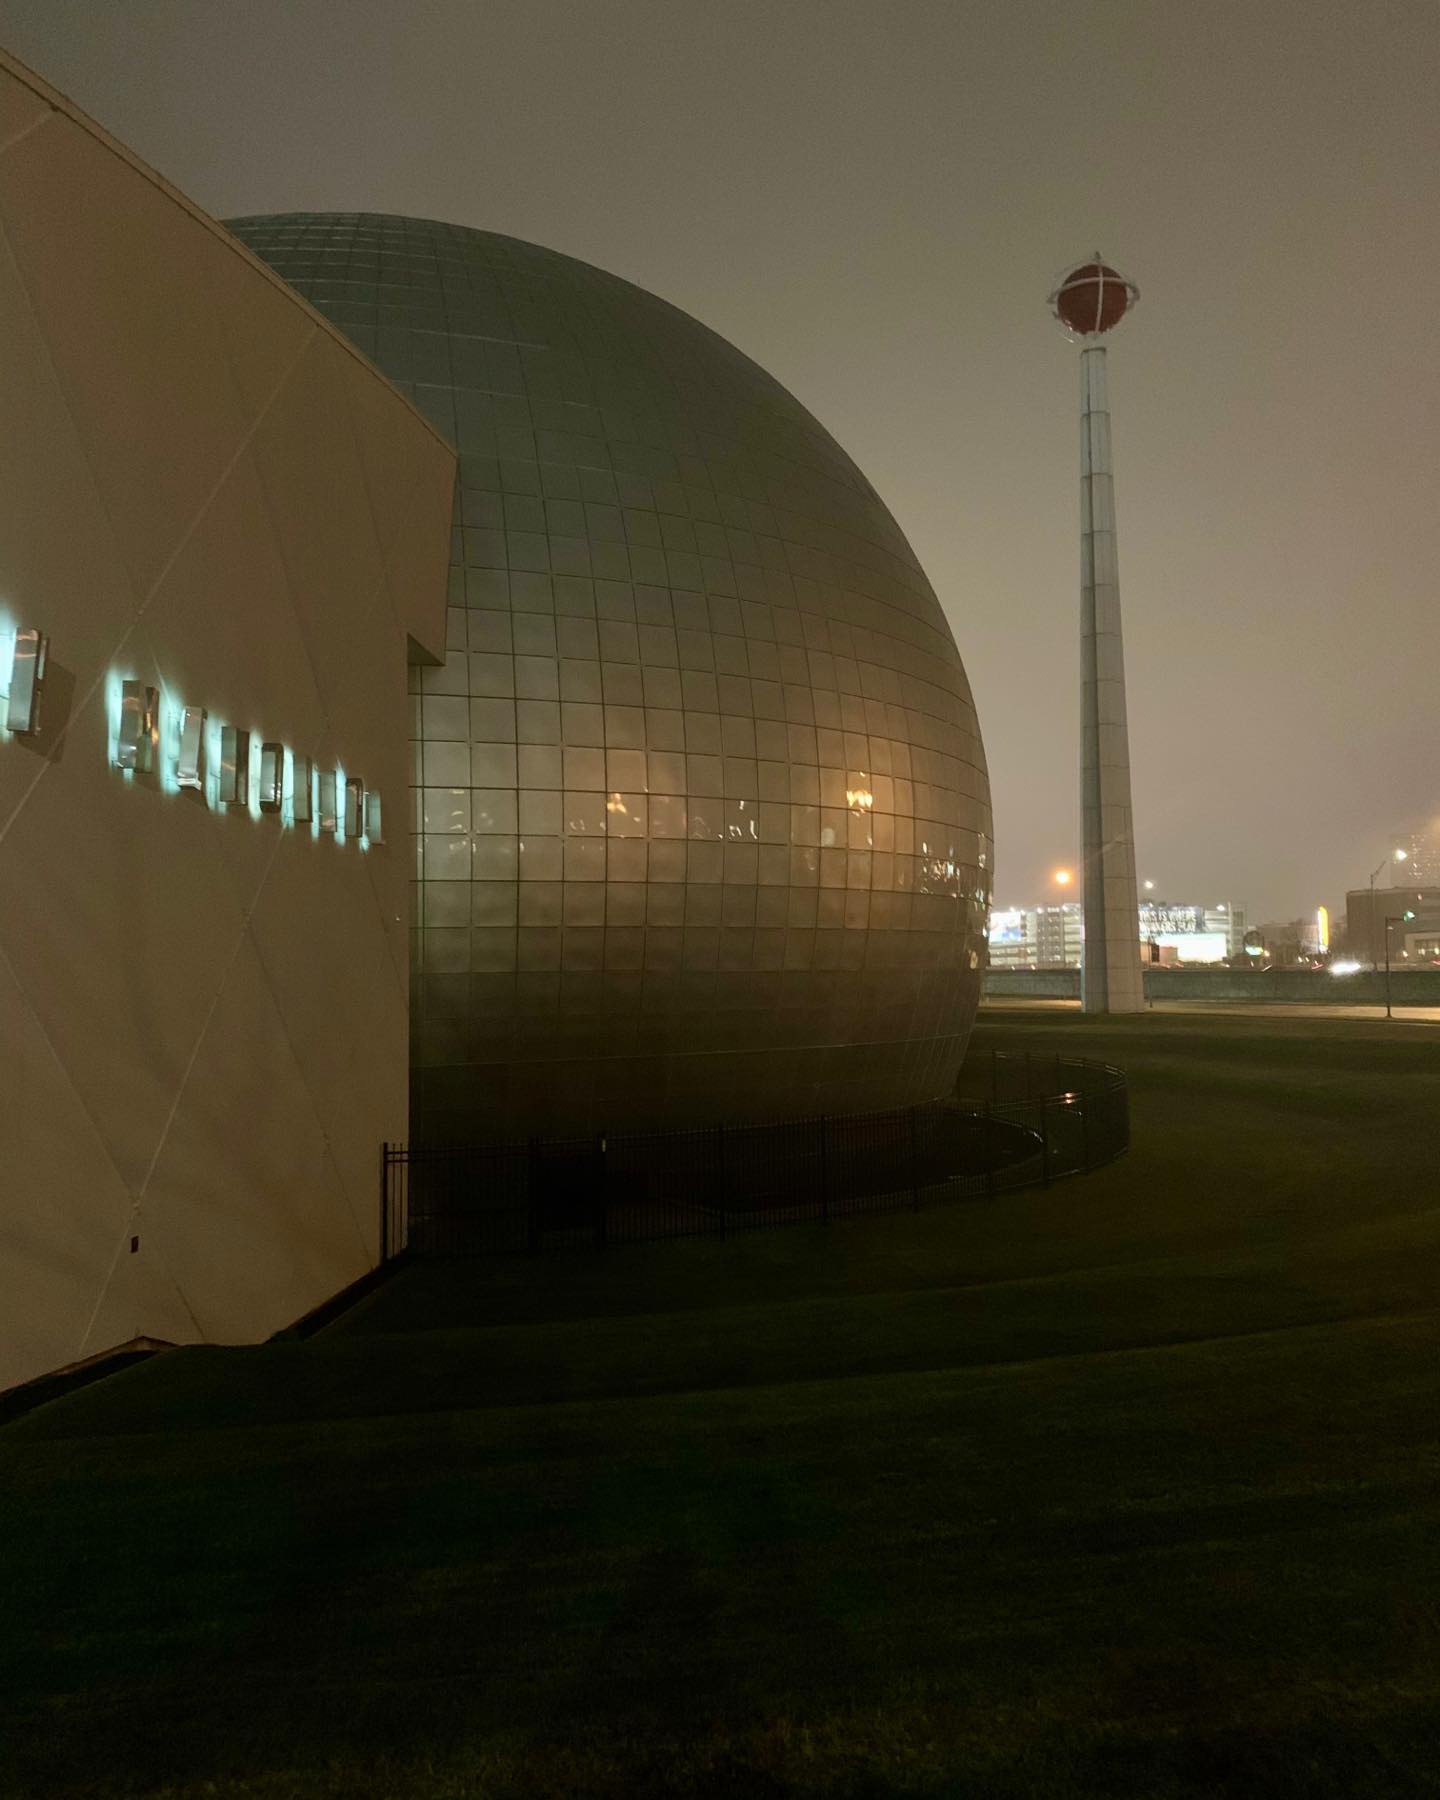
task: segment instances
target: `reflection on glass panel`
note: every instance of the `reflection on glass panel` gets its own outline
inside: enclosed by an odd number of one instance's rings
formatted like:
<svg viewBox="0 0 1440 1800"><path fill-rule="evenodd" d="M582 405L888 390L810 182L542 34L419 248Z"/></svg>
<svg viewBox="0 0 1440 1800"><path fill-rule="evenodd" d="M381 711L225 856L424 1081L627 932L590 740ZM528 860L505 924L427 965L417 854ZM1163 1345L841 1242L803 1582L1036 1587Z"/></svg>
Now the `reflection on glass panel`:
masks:
<svg viewBox="0 0 1440 1800"><path fill-rule="evenodd" d="M478 834L513 834L517 828L517 797L515 788L478 788L472 791L471 799L473 830Z"/></svg>
<svg viewBox="0 0 1440 1800"><path fill-rule="evenodd" d="M444 832L468 832L471 828L471 793L468 787L458 788L427 787L422 791L421 812L422 829L427 833Z"/></svg>
<svg viewBox="0 0 1440 1800"><path fill-rule="evenodd" d="M466 836L425 834L422 840L423 848L422 874L425 882L469 881L471 877L471 840Z"/></svg>
<svg viewBox="0 0 1440 1800"><path fill-rule="evenodd" d="M477 836L473 841L472 877L475 881L515 881L518 876L518 842L514 836Z"/></svg>

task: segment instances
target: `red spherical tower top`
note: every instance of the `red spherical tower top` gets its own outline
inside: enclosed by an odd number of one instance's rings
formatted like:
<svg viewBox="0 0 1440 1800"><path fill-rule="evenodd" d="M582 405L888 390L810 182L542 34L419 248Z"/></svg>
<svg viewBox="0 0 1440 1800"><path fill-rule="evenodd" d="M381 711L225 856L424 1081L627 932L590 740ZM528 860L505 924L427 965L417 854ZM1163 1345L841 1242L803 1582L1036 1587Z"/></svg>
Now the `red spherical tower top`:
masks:
<svg viewBox="0 0 1440 1800"><path fill-rule="evenodd" d="M1138 302L1138 288L1105 263L1098 252L1092 259L1074 268L1065 275L1049 298L1050 307L1058 320L1074 336L1083 337L1101 334L1113 328Z"/></svg>

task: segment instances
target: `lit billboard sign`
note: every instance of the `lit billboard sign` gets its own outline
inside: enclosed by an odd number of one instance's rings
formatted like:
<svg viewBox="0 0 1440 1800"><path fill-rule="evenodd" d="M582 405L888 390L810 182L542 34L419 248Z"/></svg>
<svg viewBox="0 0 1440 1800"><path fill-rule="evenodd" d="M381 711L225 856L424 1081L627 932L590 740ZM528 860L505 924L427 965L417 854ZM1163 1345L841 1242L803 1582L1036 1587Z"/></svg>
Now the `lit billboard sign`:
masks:
<svg viewBox="0 0 1440 1800"><path fill-rule="evenodd" d="M1167 934L1179 936L1200 935L1206 932L1204 909L1199 907L1170 907L1143 905L1140 909L1140 927L1143 938L1165 942Z"/></svg>
<svg viewBox="0 0 1440 1800"><path fill-rule="evenodd" d="M1226 934L1188 931L1169 931L1150 934L1147 940L1158 943L1161 948L1173 949L1179 959L1189 962L1212 963L1224 960L1229 951Z"/></svg>

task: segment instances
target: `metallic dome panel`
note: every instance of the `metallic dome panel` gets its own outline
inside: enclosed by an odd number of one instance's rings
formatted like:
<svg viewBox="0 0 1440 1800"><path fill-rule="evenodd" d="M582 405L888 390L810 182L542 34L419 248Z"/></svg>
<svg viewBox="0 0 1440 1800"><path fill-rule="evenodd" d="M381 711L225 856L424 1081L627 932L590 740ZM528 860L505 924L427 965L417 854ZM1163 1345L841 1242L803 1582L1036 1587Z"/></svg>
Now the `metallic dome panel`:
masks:
<svg viewBox="0 0 1440 1800"><path fill-rule="evenodd" d="M941 1095L952 1085L977 1005L991 870L989 782L971 694L948 623L904 536L855 465L809 413L764 371L693 318L623 280L544 248L443 222L330 213L235 219L229 228L363 349L456 445L460 456L446 665L414 673L413 1137L476 1139L866 1110Z"/></svg>

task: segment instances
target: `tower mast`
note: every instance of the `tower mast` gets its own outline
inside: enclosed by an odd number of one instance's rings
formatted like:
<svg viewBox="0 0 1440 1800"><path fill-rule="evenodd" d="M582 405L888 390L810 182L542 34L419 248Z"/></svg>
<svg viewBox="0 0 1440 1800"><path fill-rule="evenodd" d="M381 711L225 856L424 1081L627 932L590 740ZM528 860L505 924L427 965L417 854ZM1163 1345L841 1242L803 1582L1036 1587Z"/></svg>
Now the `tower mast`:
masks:
<svg viewBox="0 0 1440 1800"><path fill-rule="evenodd" d="M1129 752L1104 337L1138 302L1138 291L1097 254L1065 276L1050 301L1054 315L1081 346L1081 756L1081 857L1084 934L1081 993L1085 1013L1126 1013L1143 1009Z"/></svg>

